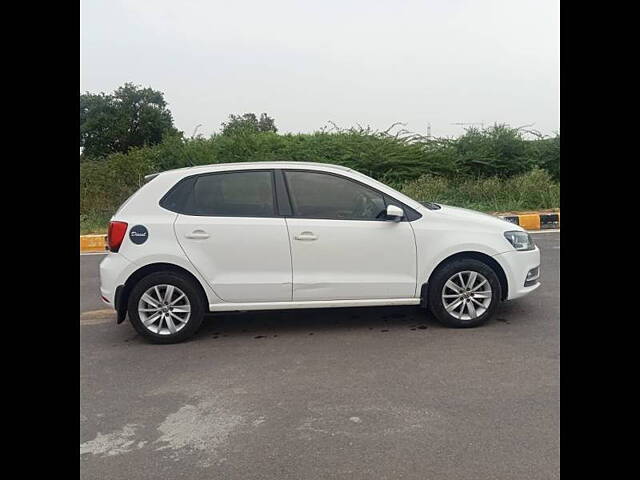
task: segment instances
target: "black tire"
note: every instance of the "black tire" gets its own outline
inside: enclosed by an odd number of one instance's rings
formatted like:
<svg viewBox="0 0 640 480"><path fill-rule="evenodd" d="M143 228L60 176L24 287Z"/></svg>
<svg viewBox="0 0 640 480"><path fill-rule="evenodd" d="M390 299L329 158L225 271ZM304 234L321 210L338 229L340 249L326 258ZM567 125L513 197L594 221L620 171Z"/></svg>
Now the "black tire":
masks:
<svg viewBox="0 0 640 480"><path fill-rule="evenodd" d="M453 260L440 267L433 273L428 286L428 294L427 303L432 313L439 322L449 327L458 328L466 328L475 327L483 324L492 317L501 299L501 285L498 277L494 270L489 266L481 261L474 259L466 259L462 258ZM471 271L480 273L487 279L491 287L492 294L490 303L484 313L473 319L459 319L450 314L445 308L442 297L442 293L445 283L457 272Z"/></svg>
<svg viewBox="0 0 640 480"><path fill-rule="evenodd" d="M197 287L192 279L178 272L167 271L152 273L142 278L133 288L129 296L128 305L129 320L138 333L153 343L164 344L178 343L194 335L202 324L204 316L204 300L201 292ZM154 285L174 285L184 292L190 303L190 314L185 326L175 333L162 335L151 331L145 327L139 316L138 309L138 304L143 294Z"/></svg>

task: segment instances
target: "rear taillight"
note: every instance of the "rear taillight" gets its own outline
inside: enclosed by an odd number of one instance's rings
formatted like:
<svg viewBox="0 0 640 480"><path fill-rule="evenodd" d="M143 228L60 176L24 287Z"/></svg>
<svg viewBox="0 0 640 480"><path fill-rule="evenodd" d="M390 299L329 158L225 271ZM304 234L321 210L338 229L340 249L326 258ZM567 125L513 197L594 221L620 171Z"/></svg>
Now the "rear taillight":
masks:
<svg viewBox="0 0 640 480"><path fill-rule="evenodd" d="M112 252L118 252L124 238L127 228L128 224L125 222L111 221L109 225L107 238L108 248Z"/></svg>

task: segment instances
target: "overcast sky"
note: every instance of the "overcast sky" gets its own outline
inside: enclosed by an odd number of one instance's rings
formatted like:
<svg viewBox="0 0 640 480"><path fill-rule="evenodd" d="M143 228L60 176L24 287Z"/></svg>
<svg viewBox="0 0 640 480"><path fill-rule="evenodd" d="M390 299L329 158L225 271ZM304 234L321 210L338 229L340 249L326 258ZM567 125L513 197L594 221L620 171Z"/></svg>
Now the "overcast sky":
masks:
<svg viewBox="0 0 640 480"><path fill-rule="evenodd" d="M223 0L81 0L81 92L110 92L127 81L163 91L178 128L190 136L197 124L202 124L198 132L207 136L215 131L230 113L265 112L274 117L280 132L312 132L332 121L342 127L366 125L383 130L395 122L404 122L408 130L425 134L428 121L435 136L455 136L464 128L450 124L458 122L508 123L514 126L535 123L534 128L547 135L559 130L559 0Z"/></svg>

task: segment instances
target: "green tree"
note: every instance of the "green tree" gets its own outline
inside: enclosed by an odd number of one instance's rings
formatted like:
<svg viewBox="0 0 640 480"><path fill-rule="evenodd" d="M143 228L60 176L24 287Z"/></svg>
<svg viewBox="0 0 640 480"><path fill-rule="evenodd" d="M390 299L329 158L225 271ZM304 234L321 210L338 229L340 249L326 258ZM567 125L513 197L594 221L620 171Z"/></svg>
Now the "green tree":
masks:
<svg viewBox="0 0 640 480"><path fill-rule="evenodd" d="M173 127L173 120L162 92L134 85L126 82L112 94L92 94L88 92L80 96L80 146L83 150L80 158L101 158L113 153L127 153L131 148L159 144L167 134L181 134Z"/></svg>
<svg viewBox="0 0 640 480"><path fill-rule="evenodd" d="M269 117L266 113L262 113L259 118L253 113L246 113L242 115L230 114L228 122L222 122L222 135L231 135L252 133L271 132L276 133L277 129L273 118Z"/></svg>
<svg viewBox="0 0 640 480"><path fill-rule="evenodd" d="M554 137L541 139L538 142L539 163L541 167L545 169L550 173L554 180L559 181L560 179L560 133L557 133Z"/></svg>

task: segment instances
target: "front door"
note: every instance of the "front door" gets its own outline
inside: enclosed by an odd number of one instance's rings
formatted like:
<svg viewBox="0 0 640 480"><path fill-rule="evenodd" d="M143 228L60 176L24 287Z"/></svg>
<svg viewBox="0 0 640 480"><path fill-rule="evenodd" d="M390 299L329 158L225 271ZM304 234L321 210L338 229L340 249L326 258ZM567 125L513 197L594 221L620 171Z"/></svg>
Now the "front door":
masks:
<svg viewBox="0 0 640 480"><path fill-rule="evenodd" d="M416 251L415 238L410 224L406 221L397 222L385 220L386 200L382 194L360 183L339 175L320 172L289 170L285 174L294 214L286 220L289 232L293 269L293 301L315 301L402 298L411 298L415 296L416 286Z"/></svg>

